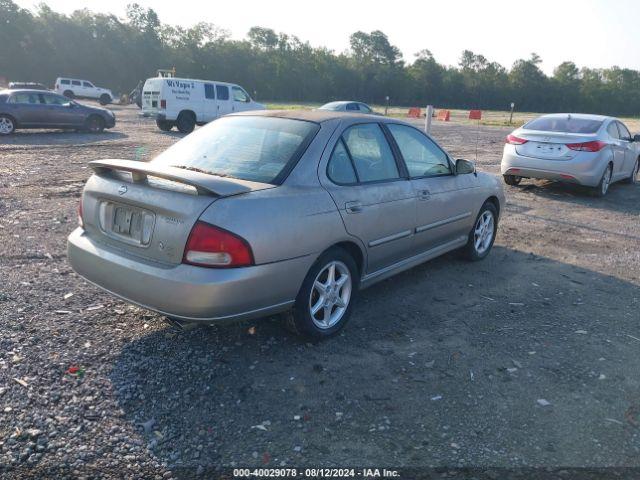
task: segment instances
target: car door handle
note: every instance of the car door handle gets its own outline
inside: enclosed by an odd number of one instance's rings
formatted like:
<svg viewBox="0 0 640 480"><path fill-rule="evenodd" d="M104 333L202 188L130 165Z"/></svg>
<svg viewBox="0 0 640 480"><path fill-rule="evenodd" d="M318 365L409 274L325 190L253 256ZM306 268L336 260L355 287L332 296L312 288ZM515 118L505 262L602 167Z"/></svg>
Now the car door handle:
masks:
<svg viewBox="0 0 640 480"><path fill-rule="evenodd" d="M345 209L347 213L360 213L363 209L363 207L361 203L356 201L351 201L353 202L346 202L345 205Z"/></svg>
<svg viewBox="0 0 640 480"><path fill-rule="evenodd" d="M430 198L431 194L429 190L425 189L418 191L418 199L421 200L427 200Z"/></svg>

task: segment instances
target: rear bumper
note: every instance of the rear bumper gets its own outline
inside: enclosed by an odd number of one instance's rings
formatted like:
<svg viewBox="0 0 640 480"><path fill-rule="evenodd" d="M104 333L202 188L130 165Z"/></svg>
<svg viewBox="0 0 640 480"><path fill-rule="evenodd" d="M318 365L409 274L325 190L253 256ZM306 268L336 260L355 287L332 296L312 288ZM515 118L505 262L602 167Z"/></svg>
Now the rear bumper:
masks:
<svg viewBox="0 0 640 480"><path fill-rule="evenodd" d="M135 258L94 241L87 236L82 228L77 228L68 238L68 259L73 269L91 283L127 301L166 315L186 320L214 323L251 319L281 312L291 307L307 272L315 260L312 255L274 263L243 268L225 269L213 269L186 265L166 266Z"/></svg>
<svg viewBox="0 0 640 480"><path fill-rule="evenodd" d="M550 160L531 157L525 157L517 154L512 146L506 145L501 164L501 174L506 175L512 175L529 178L545 179L579 184L593 187L598 185L606 167L607 162L603 155L583 155L579 154L571 160Z"/></svg>

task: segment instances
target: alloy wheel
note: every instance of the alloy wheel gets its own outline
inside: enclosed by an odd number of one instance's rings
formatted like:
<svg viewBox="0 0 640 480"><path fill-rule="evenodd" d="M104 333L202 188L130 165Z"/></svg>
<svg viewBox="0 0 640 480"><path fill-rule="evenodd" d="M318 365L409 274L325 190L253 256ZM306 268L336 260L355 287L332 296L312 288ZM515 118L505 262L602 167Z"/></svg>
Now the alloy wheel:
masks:
<svg viewBox="0 0 640 480"><path fill-rule="evenodd" d="M486 209L478 219L474 231L474 246L477 253L481 255L490 248L494 233L495 225L494 217L492 212Z"/></svg>
<svg viewBox="0 0 640 480"><path fill-rule="evenodd" d="M348 308L352 292L352 281L350 272L347 266L343 263L339 261L332 261L322 268L316 277L312 288L309 300L309 313L315 325L321 329L329 329L338 323L344 315Z"/></svg>
<svg viewBox="0 0 640 480"><path fill-rule="evenodd" d="M1 117L0 120L0 134L10 134L14 129L14 125L11 119L7 117Z"/></svg>

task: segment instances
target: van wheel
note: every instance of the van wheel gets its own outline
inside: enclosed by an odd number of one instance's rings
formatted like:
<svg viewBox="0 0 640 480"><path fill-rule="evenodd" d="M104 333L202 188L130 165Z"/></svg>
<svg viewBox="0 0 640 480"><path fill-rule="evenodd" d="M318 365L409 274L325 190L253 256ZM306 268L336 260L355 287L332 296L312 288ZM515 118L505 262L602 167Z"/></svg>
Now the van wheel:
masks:
<svg viewBox="0 0 640 480"><path fill-rule="evenodd" d="M181 112L178 117L176 123L178 130L182 133L186 134L191 133L194 129L196 124L196 120L194 116L191 112Z"/></svg>
<svg viewBox="0 0 640 480"><path fill-rule="evenodd" d="M512 186L516 186L520 184L522 177L517 176L513 175L503 175L504 182L508 185Z"/></svg>
<svg viewBox="0 0 640 480"><path fill-rule="evenodd" d="M69 90L65 90L63 94L64 96L71 99L75 98L75 96L73 92Z"/></svg>
<svg viewBox="0 0 640 480"><path fill-rule="evenodd" d="M102 117L95 115L91 115L86 121L85 126L85 130L91 133L100 133L104 130L105 124L104 120Z"/></svg>
<svg viewBox="0 0 640 480"><path fill-rule="evenodd" d="M498 217L496 208L489 200L483 205L469 234L467 244L463 247L462 252L467 259L473 261L477 261L485 258L489 253L494 243L497 230L497 219Z"/></svg>
<svg viewBox="0 0 640 480"><path fill-rule="evenodd" d="M12 134L15 130L15 122L12 118L7 115L0 115L0 135L7 135Z"/></svg>
<svg viewBox="0 0 640 480"><path fill-rule="evenodd" d="M108 94L102 94L99 98L99 103L102 105L106 105L110 103L111 103L112 99L111 98Z"/></svg>
<svg viewBox="0 0 640 480"><path fill-rule="evenodd" d="M284 322L287 329L297 334L316 339L328 338L339 332L345 325L350 317L354 301L359 285L359 278L358 269L354 260L346 251L335 246L322 254L310 269L303 282L292 310L284 314Z"/></svg>
<svg viewBox="0 0 640 480"><path fill-rule="evenodd" d="M169 121L163 120L156 120L157 127L161 130L167 132L171 131L174 125L174 123Z"/></svg>

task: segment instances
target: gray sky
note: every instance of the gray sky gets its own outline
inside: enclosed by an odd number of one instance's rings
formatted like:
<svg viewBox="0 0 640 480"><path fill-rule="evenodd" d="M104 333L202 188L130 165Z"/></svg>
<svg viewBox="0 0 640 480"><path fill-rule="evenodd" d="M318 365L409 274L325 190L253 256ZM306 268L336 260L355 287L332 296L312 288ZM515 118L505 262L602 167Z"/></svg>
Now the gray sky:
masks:
<svg viewBox="0 0 640 480"><path fill-rule="evenodd" d="M580 66L599 67L617 66L640 69L640 0L539 0L527 3L502 0L486 0L408 1L382 2L374 0L245 0L241 2L174 0L137 0L142 6L154 8L162 22L186 26L202 21L210 22L231 32L233 38L243 38L251 26L263 26L297 36L315 46L325 46L338 52L348 49L348 35L358 30L368 31L379 29L388 35L392 43L400 48L406 61L413 61L415 52L428 47L440 63L456 65L463 49L469 49L509 68L517 58L528 58L531 52L537 52L543 59L542 68L549 74L561 61L572 60ZM46 0L51 9L65 13L85 7L91 10L124 17L126 5L133 0ZM44 0L17 0L20 6L32 8Z"/></svg>

